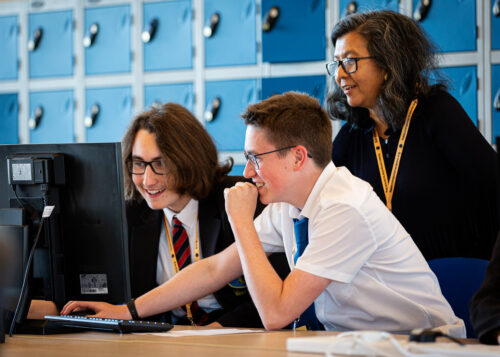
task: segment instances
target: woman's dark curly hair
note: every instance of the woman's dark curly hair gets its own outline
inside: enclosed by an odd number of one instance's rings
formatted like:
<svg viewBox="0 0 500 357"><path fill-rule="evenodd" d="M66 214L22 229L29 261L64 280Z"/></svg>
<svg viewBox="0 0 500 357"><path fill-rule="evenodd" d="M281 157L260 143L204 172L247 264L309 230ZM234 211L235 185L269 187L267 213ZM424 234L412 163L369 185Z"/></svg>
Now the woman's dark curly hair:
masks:
<svg viewBox="0 0 500 357"><path fill-rule="evenodd" d="M377 108L389 126L395 129L402 127L409 104L414 97L427 95L432 87L430 78L442 88L447 88L447 82L445 78L437 69L438 63L435 46L416 22L407 16L388 10L381 10L353 14L341 19L334 27L331 36L332 43L335 48L337 39L351 32L357 32L367 40L369 53L374 59L379 67L386 71L388 76L377 98ZM356 126L366 127L368 118L367 109L359 107L351 107L347 102L346 96L336 82L334 77L330 77L329 89L326 101L326 106L330 118L344 120Z"/></svg>

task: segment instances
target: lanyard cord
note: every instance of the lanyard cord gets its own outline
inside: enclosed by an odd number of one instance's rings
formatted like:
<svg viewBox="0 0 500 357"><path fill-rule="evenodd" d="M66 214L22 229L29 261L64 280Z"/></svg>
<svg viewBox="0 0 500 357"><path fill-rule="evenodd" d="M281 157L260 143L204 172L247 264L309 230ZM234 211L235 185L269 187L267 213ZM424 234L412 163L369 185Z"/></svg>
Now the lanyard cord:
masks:
<svg viewBox="0 0 500 357"><path fill-rule="evenodd" d="M179 271L178 263L173 245L173 241L171 235L168 223L165 214L164 217L165 227L167 238L169 248L173 266L176 275ZM195 262L200 261L200 250L199 237L198 224L196 228L195 252ZM185 304L187 318L194 327L194 322L191 310L192 303Z"/></svg>
<svg viewBox="0 0 500 357"><path fill-rule="evenodd" d="M408 110L405 121L399 141L390 177L388 180L379 136L375 128L373 128L373 140L378 166L386 200L386 205L392 212L392 199L394 191L396 179L403 150L409 128L410 122L414 111L419 101L415 98L411 103Z"/></svg>

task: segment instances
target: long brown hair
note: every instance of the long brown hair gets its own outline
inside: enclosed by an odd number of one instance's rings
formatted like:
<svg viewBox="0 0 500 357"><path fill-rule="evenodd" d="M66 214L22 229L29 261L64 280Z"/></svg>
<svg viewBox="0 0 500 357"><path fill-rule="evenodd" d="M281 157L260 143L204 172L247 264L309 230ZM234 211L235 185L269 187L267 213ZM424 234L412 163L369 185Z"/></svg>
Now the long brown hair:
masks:
<svg viewBox="0 0 500 357"><path fill-rule="evenodd" d="M231 170L233 164L232 157L223 165L219 164L216 148L210 136L201 124L186 108L174 103L167 103L159 108L154 108L139 115L133 120L122 140L122 153L124 172L125 198L130 199L141 199L141 195L136 189L126 165L127 161L131 159L133 146L137 132L142 129L155 134L157 144L173 184L172 190L181 195L187 194L197 200L208 196L214 183Z"/></svg>

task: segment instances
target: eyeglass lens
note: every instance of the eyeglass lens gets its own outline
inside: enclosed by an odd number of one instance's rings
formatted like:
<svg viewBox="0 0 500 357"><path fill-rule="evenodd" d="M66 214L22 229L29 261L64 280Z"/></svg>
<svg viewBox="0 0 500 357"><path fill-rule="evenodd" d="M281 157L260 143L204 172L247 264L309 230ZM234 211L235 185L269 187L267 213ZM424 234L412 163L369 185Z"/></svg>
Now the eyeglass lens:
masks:
<svg viewBox="0 0 500 357"><path fill-rule="evenodd" d="M130 160L128 163L129 168L129 172L133 174L144 174L148 165L150 166L155 174L161 175L165 174L165 167L162 160L156 160L149 162L144 161L140 160Z"/></svg>

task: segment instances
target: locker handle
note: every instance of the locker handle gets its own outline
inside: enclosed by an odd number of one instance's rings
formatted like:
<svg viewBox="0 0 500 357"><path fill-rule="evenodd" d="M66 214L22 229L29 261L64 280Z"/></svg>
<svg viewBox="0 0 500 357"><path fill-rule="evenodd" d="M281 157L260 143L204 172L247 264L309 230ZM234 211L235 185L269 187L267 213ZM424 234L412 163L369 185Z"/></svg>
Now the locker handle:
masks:
<svg viewBox="0 0 500 357"><path fill-rule="evenodd" d="M272 6L274 7L270 8L265 17L264 21L262 25L262 30L265 32L269 32L273 29L276 24L280 14L280 10L278 6Z"/></svg>
<svg viewBox="0 0 500 357"><path fill-rule="evenodd" d="M208 106L204 114L204 118L206 122L211 122L216 119L218 113L221 105L221 98L219 97L215 97Z"/></svg>
<svg viewBox="0 0 500 357"><path fill-rule="evenodd" d="M29 119L28 124L28 125L31 131L32 130L36 129L39 125L44 113L44 110L42 106L38 106L35 110L33 114L35 114Z"/></svg>
<svg viewBox="0 0 500 357"><path fill-rule="evenodd" d="M158 18L154 17L149 23L147 27L142 33L141 37L143 42L147 43L151 42L154 38L156 34L159 22Z"/></svg>
<svg viewBox="0 0 500 357"><path fill-rule="evenodd" d="M496 0L494 3L492 10L493 13L495 17L500 17L500 0Z"/></svg>
<svg viewBox="0 0 500 357"><path fill-rule="evenodd" d="M420 0L420 1L413 15L414 20L421 22L427 17L431 4L431 0Z"/></svg>
<svg viewBox="0 0 500 357"><path fill-rule="evenodd" d="M86 115L85 119L84 117L84 125L88 128L90 128L94 126L97 119L99 115L100 111L100 105L96 103L97 104L92 105L91 110L89 115Z"/></svg>
<svg viewBox="0 0 500 357"><path fill-rule="evenodd" d="M29 39L28 44L28 50L31 52L35 51L39 46L40 43L43 36L43 28L39 27L33 33L33 37Z"/></svg>
<svg viewBox="0 0 500 357"><path fill-rule="evenodd" d="M500 111L500 89L499 89L496 94L494 101L494 107L495 111Z"/></svg>
<svg viewBox="0 0 500 357"><path fill-rule="evenodd" d="M220 15L217 11L211 15L210 19L210 23L204 26L203 30L203 34L205 38L209 38L213 37L216 32L218 26L220 22Z"/></svg>
<svg viewBox="0 0 500 357"><path fill-rule="evenodd" d="M90 47L94 44L97 37L99 31L99 27L98 23L93 23L89 28L89 30L87 34L85 36L83 40L83 44L86 48Z"/></svg>
<svg viewBox="0 0 500 357"><path fill-rule="evenodd" d="M356 13L358 9L358 5L356 1L350 1L352 2L348 3L344 11L343 16L343 17Z"/></svg>

